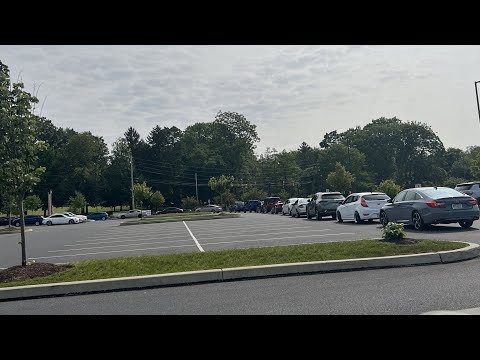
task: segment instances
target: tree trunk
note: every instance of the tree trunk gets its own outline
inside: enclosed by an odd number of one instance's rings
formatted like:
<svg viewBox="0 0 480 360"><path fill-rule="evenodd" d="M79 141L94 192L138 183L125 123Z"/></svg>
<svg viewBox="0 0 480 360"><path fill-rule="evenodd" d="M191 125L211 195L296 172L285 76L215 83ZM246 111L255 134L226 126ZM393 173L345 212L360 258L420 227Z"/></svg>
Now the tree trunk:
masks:
<svg viewBox="0 0 480 360"><path fill-rule="evenodd" d="M88 215L89 214L88 209L88 203L86 206L86 214Z"/></svg>
<svg viewBox="0 0 480 360"><path fill-rule="evenodd" d="M11 228L11 207L9 208L8 221L8 227Z"/></svg>
<svg viewBox="0 0 480 360"><path fill-rule="evenodd" d="M21 241L22 261L22 266L26 266L26 253L25 232L24 212L23 207L23 199L24 195L23 193L19 195L18 200L18 206L20 215L21 235Z"/></svg>

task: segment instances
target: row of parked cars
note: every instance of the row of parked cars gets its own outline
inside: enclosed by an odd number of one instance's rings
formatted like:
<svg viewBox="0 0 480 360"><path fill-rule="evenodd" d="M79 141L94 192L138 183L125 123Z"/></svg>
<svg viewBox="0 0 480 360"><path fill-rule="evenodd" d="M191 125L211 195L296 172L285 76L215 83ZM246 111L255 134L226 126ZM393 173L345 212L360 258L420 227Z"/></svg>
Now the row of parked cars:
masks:
<svg viewBox="0 0 480 360"><path fill-rule="evenodd" d="M25 225L36 225L34 226L46 225L48 226L60 224L69 224L84 223L87 219L94 220L105 220L108 218L108 214L104 212L92 213L86 216L84 215L79 215L69 212L65 212L61 213L56 213L49 216L45 217L38 215L28 215L24 216ZM18 227L21 225L20 218L16 217L10 219L12 226ZM0 226L5 226L9 224L9 219L6 217L2 217L0 220Z"/></svg>
<svg viewBox="0 0 480 360"><path fill-rule="evenodd" d="M339 222L348 221L353 221L357 223L370 222L378 218L384 227L390 222L404 223L412 226L418 230L427 225L436 224L457 223L463 228L470 228L474 221L479 219L480 213L478 204L480 199L480 182L460 184L454 189L446 187L423 187L406 189L397 194L393 199L381 192L362 192L349 194L346 198L339 192L319 192L308 198L291 198L283 202L277 197L269 197L263 200L250 200L243 204L235 204L233 211L253 212L289 215L293 217L300 217L305 216L309 219L315 219L319 220L325 217L331 217Z"/></svg>

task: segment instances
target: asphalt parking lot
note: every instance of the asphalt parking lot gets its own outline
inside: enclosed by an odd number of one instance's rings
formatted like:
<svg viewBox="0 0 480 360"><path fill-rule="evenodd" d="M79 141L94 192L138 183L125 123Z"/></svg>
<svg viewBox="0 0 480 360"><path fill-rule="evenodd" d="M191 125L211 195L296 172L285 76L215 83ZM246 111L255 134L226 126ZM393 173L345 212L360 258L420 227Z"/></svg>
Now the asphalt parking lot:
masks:
<svg viewBox="0 0 480 360"><path fill-rule="evenodd" d="M88 259L117 257L180 252L193 252L237 248L276 246L381 238L381 228L380 222L357 224L352 222L340 223L328 218L319 221L272 214L242 213L240 218L235 218L216 220L179 222L118 227L122 220L115 220L88 222L83 224L31 227L33 231L26 233L27 241L27 255L29 260L57 263L78 261ZM457 224L437 225L423 231L416 231L411 228L406 229L409 237L424 239L453 240L480 243L479 229L480 221L476 221L471 229L463 229ZM20 234L0 235L0 269L20 264L21 256L19 241Z"/></svg>

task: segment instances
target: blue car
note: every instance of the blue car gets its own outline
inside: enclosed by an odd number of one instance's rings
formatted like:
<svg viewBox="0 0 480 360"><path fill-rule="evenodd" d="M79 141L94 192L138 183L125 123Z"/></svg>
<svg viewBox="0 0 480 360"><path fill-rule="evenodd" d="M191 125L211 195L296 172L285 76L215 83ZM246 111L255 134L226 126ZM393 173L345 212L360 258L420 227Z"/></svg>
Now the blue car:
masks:
<svg viewBox="0 0 480 360"><path fill-rule="evenodd" d="M37 226L42 225L43 219L44 219L42 216L38 215L27 215L24 217L25 221L25 225L35 225ZM16 218L12 220L12 225L19 227L20 225L20 218Z"/></svg>
<svg viewBox="0 0 480 360"><path fill-rule="evenodd" d="M96 213L92 213L88 215L87 214L87 219L96 220L104 220L108 219L109 216L108 215L106 212L98 212Z"/></svg>

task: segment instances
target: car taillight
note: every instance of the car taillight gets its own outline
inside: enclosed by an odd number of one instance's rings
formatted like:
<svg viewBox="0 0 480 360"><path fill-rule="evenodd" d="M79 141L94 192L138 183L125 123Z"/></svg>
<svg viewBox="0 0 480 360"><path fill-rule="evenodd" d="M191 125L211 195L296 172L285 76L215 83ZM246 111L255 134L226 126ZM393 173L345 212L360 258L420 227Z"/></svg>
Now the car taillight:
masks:
<svg viewBox="0 0 480 360"><path fill-rule="evenodd" d="M473 207L473 206L478 205L478 200L475 198L470 199L472 200L468 200L469 204L469 205Z"/></svg>
<svg viewBox="0 0 480 360"><path fill-rule="evenodd" d="M431 202L426 202L426 205L433 208L445 208L446 206L447 205L443 202L429 201Z"/></svg>
<svg viewBox="0 0 480 360"><path fill-rule="evenodd" d="M368 205L363 197L362 199L361 197L361 206L364 207L368 207Z"/></svg>

